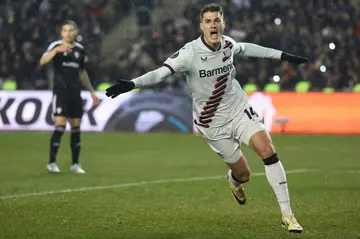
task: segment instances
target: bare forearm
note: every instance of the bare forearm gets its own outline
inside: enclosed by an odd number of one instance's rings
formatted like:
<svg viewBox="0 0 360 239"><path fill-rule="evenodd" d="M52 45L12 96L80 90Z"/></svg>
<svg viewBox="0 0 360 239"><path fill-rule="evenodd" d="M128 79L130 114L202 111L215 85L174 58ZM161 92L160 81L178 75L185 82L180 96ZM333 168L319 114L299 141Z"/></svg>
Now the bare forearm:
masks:
<svg viewBox="0 0 360 239"><path fill-rule="evenodd" d="M57 52L54 50L52 50L48 52L43 55L40 60L40 66L46 65L48 63L53 59Z"/></svg>
<svg viewBox="0 0 360 239"><path fill-rule="evenodd" d="M80 72L80 80L85 87L85 88L91 92L94 92L94 90L88 75L86 71L84 70Z"/></svg>
<svg viewBox="0 0 360 239"><path fill-rule="evenodd" d="M274 59L281 59L281 57L282 51L270 48L259 46L261 45L258 45L250 43L237 43L241 46L241 50L240 55L251 57L263 58Z"/></svg>

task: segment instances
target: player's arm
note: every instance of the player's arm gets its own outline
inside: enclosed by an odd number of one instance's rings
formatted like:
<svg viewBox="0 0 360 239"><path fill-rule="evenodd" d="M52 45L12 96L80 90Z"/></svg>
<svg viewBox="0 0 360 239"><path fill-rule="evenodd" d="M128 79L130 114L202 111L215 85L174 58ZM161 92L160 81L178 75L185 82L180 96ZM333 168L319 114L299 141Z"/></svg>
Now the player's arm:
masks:
<svg viewBox="0 0 360 239"><path fill-rule="evenodd" d="M90 79L86 70L85 69L81 69L79 73L80 80L82 84L83 84L86 89L90 91L93 101L94 105L96 105L100 103L100 101L96 94L96 93L91 83Z"/></svg>
<svg viewBox="0 0 360 239"><path fill-rule="evenodd" d="M277 59L294 63L299 64L303 63L307 63L308 59L303 57L294 55L275 49L269 48L254 44L250 43L244 43L240 42L242 43L237 43L237 49L235 50L235 54L237 53L243 56L251 57L264 58L273 59Z"/></svg>
<svg viewBox="0 0 360 239"><path fill-rule="evenodd" d="M79 75L81 83L83 84L86 89L92 93L95 93L95 91L91 83L90 79L86 70L85 69L81 69L83 70L80 70Z"/></svg>
<svg viewBox="0 0 360 239"><path fill-rule="evenodd" d="M89 59L85 56L85 54L80 63L80 67L79 76L81 82L88 91L90 91L93 101L94 105L96 105L100 103L100 101L96 94L96 93L92 85L88 74L85 68L85 62Z"/></svg>
<svg viewBox="0 0 360 239"><path fill-rule="evenodd" d="M58 45L54 47L55 46L50 45L47 50L42 56L39 63L40 63L40 66L43 66L47 64L55 57L57 53L62 52L70 52L71 50L70 48L63 44L62 45Z"/></svg>
<svg viewBox="0 0 360 239"><path fill-rule="evenodd" d="M85 68L85 64L88 60L88 59L84 51L83 57L81 59L80 64L79 77L81 82L87 90L91 92L93 94L95 94L95 91L92 85L89 77L87 72Z"/></svg>
<svg viewBox="0 0 360 239"><path fill-rule="evenodd" d="M169 68L163 66L147 73L130 81L126 80L118 80L117 79L118 83L106 89L106 95L109 97L114 98L119 95L119 94L128 92L135 88L140 88L153 85L159 83L164 80L167 76L170 76L172 72Z"/></svg>
<svg viewBox="0 0 360 239"><path fill-rule="evenodd" d="M193 53L191 48L184 47L174 54L165 61L163 66L153 71L151 71L145 74L130 81L124 80L118 80L118 83L106 89L106 95L109 97L114 98L118 96L119 94L128 92L135 88L139 88L148 86L153 85L159 83L172 74L176 72L184 72L188 71L190 66Z"/></svg>
<svg viewBox="0 0 360 239"><path fill-rule="evenodd" d="M40 66L43 66L50 62L55 56L57 54L56 49L54 49L50 51L43 54L40 60Z"/></svg>

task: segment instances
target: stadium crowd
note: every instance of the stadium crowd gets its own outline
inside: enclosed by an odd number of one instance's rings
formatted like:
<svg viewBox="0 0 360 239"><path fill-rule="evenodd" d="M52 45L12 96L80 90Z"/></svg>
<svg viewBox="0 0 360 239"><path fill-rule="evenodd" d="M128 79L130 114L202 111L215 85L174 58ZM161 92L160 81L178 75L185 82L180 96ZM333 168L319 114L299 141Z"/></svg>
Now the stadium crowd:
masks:
<svg viewBox="0 0 360 239"><path fill-rule="evenodd" d="M52 71L46 71L38 67L38 62L42 54L51 42L59 39L59 28L62 22L69 19L75 21L79 26L81 33L76 40L85 45L89 54L89 76L94 75L97 70L98 62L99 49L102 37L111 28L112 24L128 13L131 6L131 0L125 0L120 1L110 0L81 0L77 1L65 0L60 1L52 0L4 0L0 4L0 87L5 80L14 80L17 84L17 89L47 89L49 86L48 75Z"/></svg>
<svg viewBox="0 0 360 239"><path fill-rule="evenodd" d="M237 80L243 85L250 83L254 84L261 90L274 79L280 79L279 84L282 91L293 91L299 81L305 81L310 82L310 91L318 91L331 88L338 91L351 91L353 86L359 82L360 70L359 52L360 36L360 20L359 1L341 0L317 0L269 1L265 0L259 1L251 0L219 0L217 1L200 1L191 4L185 9L182 19L169 19L163 22L161 30L153 32L153 36L138 41L129 51L124 53L120 59L123 67L121 71L124 78L132 78L160 66L165 59L176 51L185 43L199 36L200 32L196 24L199 20L199 11L205 3L214 2L222 3L224 7L226 24L227 24L226 34L238 41L250 42L264 46L283 50L292 53L309 57L310 64L298 67L293 65L274 60L236 58L235 65L237 72ZM183 86L182 76L176 75L158 86L159 89ZM128 69L133 69L129 73Z"/></svg>
<svg viewBox="0 0 360 239"><path fill-rule="evenodd" d="M182 19L168 19L163 21L160 29L156 29L149 35L141 35L120 56L116 69L109 70L99 69L99 48L102 38L115 22L129 13L134 1L128 0L119 1L111 0L85 0L77 1L65 0L61 1L51 0L7 0L0 4L0 84L9 78L16 80L18 89L48 89L48 72L38 68L38 60L50 42L58 38L58 25L67 18L77 22L81 30L80 42L86 45L90 60L88 64L89 74L92 79L96 79L95 86L105 79L123 78L131 79L160 66L166 58L182 47L185 43L199 37L200 31L196 24L199 20L199 10L205 3L216 2L223 4L225 12L226 34L238 41L250 42L264 46L279 49L309 58L310 63L303 66L296 66L279 61L262 59L236 59L237 80L243 85L251 83L255 85L261 90L269 83L277 79L282 91L293 91L299 81L309 81L311 86L310 90L319 91L329 87L339 91L351 91L354 85L360 82L360 63L359 59L360 31L360 1L352 0L295 0L291 1L271 0L202 0L194 1L185 8ZM178 88L184 89L184 79L182 75L176 74L154 88L160 90ZM102 77L96 77L100 71Z"/></svg>

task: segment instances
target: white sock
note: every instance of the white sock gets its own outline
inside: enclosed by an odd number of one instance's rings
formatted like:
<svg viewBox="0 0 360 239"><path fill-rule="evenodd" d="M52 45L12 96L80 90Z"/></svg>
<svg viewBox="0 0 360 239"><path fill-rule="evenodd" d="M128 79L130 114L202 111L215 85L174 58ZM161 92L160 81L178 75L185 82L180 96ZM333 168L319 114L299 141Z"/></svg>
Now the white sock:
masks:
<svg viewBox="0 0 360 239"><path fill-rule="evenodd" d="M270 165L265 165L265 170L267 179L269 183L272 187L274 191L276 196L283 216L288 216L292 215L292 210L291 210L289 194L287 184L286 176L285 171L281 162L279 161L275 163Z"/></svg>
<svg viewBox="0 0 360 239"><path fill-rule="evenodd" d="M239 187L240 183L234 179L232 175L232 171L230 169L228 172L228 179L229 183L237 187L238 185Z"/></svg>

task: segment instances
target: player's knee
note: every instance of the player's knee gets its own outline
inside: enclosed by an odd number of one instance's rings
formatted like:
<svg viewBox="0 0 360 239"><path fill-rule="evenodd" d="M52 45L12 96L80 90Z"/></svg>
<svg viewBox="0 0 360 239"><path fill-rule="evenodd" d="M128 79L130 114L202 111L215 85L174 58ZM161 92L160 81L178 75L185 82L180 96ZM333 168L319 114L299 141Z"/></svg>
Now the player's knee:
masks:
<svg viewBox="0 0 360 239"><path fill-rule="evenodd" d="M241 174L240 177L240 181L244 183L248 182L250 179L250 170L247 170Z"/></svg>
<svg viewBox="0 0 360 239"><path fill-rule="evenodd" d="M55 127L55 131L61 133L59 134L63 134L65 131L66 127L65 123L64 125L56 125Z"/></svg>
<svg viewBox="0 0 360 239"><path fill-rule="evenodd" d="M245 183L249 181L250 179L250 171L248 170L243 170L245 171L234 173L233 171L234 176L236 179L238 181L242 183Z"/></svg>
<svg viewBox="0 0 360 239"><path fill-rule="evenodd" d="M81 120L79 118L75 118L70 120L70 124L72 128L79 127L80 127L81 123Z"/></svg>
<svg viewBox="0 0 360 239"><path fill-rule="evenodd" d="M81 132L80 126L71 126L71 133L77 133Z"/></svg>

